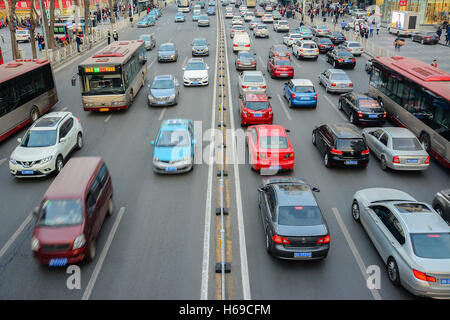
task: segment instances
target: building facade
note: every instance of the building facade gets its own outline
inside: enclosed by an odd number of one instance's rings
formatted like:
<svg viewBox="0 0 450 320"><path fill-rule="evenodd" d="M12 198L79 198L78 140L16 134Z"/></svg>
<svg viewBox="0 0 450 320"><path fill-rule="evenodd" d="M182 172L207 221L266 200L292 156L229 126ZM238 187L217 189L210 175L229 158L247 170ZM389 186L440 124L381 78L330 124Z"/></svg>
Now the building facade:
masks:
<svg viewBox="0 0 450 320"><path fill-rule="evenodd" d="M389 22L392 11L412 11L420 13L420 25L441 25L445 21L449 21L450 0L406 0L402 1L396 0L376 0L376 4L379 8L382 19L382 22Z"/></svg>

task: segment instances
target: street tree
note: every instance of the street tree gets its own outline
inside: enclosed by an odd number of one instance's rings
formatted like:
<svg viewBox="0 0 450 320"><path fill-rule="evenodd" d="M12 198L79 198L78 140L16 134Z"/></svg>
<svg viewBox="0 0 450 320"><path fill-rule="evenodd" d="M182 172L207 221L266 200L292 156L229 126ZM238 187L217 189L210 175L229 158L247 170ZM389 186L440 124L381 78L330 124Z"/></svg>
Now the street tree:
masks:
<svg viewBox="0 0 450 320"><path fill-rule="evenodd" d="M35 0L31 0L30 13L30 42L32 50L32 55L33 59L37 59L37 54L35 36L36 22L39 18L39 16L36 10L35 4Z"/></svg>
<svg viewBox="0 0 450 320"><path fill-rule="evenodd" d="M18 1L19 0L7 0L9 1L5 1L6 6L9 13L8 16L8 22L9 20L8 26L10 31L10 35L12 51L13 60L21 58L20 55L15 33L16 29L17 22L17 18L15 10L16 10L16 5Z"/></svg>

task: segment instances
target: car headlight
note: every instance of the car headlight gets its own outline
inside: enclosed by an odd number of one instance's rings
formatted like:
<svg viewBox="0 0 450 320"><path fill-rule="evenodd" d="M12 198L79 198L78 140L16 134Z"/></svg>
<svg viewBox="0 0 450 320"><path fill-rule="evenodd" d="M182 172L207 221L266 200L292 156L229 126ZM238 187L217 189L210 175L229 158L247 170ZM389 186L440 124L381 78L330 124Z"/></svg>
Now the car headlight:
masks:
<svg viewBox="0 0 450 320"><path fill-rule="evenodd" d="M53 157L54 156L49 156L41 160L40 161L41 165L43 163L46 163L50 161Z"/></svg>
<svg viewBox="0 0 450 320"><path fill-rule="evenodd" d="M72 248L73 250L78 249L82 247L83 247L86 242L86 240L84 234L81 234L74 240Z"/></svg>
<svg viewBox="0 0 450 320"><path fill-rule="evenodd" d="M175 58L175 54L173 54L169 56L171 57L169 58L174 59Z"/></svg>
<svg viewBox="0 0 450 320"><path fill-rule="evenodd" d="M11 158L10 159L10 163L15 164L17 164L17 161L15 159Z"/></svg>
<svg viewBox="0 0 450 320"><path fill-rule="evenodd" d="M148 95L148 99L151 100L155 100L155 97L153 95L149 94Z"/></svg>
<svg viewBox="0 0 450 320"><path fill-rule="evenodd" d="M86 105L85 103L86 107L92 107L95 105L92 103L86 103Z"/></svg>
<svg viewBox="0 0 450 320"><path fill-rule="evenodd" d="M153 156L153 161L155 162L159 162L159 158L155 156L154 158Z"/></svg>
<svg viewBox="0 0 450 320"><path fill-rule="evenodd" d="M173 94L169 96L169 98L170 100L175 99L176 95L177 94Z"/></svg>
<svg viewBox="0 0 450 320"><path fill-rule="evenodd" d="M40 245L38 239L33 236L31 240L31 247L32 251L38 251L40 247Z"/></svg>

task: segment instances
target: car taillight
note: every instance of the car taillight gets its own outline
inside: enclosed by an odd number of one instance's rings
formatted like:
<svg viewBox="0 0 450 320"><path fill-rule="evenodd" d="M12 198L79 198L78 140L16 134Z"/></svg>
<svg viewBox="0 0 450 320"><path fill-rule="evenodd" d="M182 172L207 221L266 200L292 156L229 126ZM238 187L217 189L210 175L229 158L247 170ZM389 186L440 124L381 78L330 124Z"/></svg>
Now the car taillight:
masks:
<svg viewBox="0 0 450 320"><path fill-rule="evenodd" d="M394 156L393 159L393 163L399 164L400 163L399 156Z"/></svg>
<svg viewBox="0 0 450 320"><path fill-rule="evenodd" d="M424 38L429 39L431 38L428 36Z"/></svg>
<svg viewBox="0 0 450 320"><path fill-rule="evenodd" d="M317 241L317 244L325 244L330 242L330 237L328 234L327 236L319 238Z"/></svg>
<svg viewBox="0 0 450 320"><path fill-rule="evenodd" d="M242 85L243 90L244 89L249 87L248 86Z"/></svg>
<svg viewBox="0 0 450 320"><path fill-rule="evenodd" d="M284 158L288 159L289 158L293 158L294 157L294 153L289 153L285 154Z"/></svg>
<svg viewBox="0 0 450 320"><path fill-rule="evenodd" d="M325 46L323 45L319 45L319 47L323 48Z"/></svg>
<svg viewBox="0 0 450 320"><path fill-rule="evenodd" d="M387 117L387 113L385 112L384 111L383 118L386 118Z"/></svg>
<svg viewBox="0 0 450 320"><path fill-rule="evenodd" d="M346 37L342 38L345 40L346 40Z"/></svg>
<svg viewBox="0 0 450 320"><path fill-rule="evenodd" d="M329 46L332 48L334 48L334 45Z"/></svg>
<svg viewBox="0 0 450 320"><path fill-rule="evenodd" d="M340 155L344 154L343 153L342 151L332 148L330 151L331 154Z"/></svg>
<svg viewBox="0 0 450 320"><path fill-rule="evenodd" d="M314 97L314 99L317 99L318 98L318 94L316 93Z"/></svg>
<svg viewBox="0 0 450 320"><path fill-rule="evenodd" d="M358 111L357 113L358 117L362 118L363 116L362 112Z"/></svg>
<svg viewBox="0 0 450 320"><path fill-rule="evenodd" d="M250 44L246 44L245 47L250 47Z"/></svg>
<svg viewBox="0 0 450 320"><path fill-rule="evenodd" d="M241 62L239 61L237 61L237 64L241 64Z"/></svg>
<svg viewBox="0 0 450 320"><path fill-rule="evenodd" d="M266 89L266 85L264 85L260 87L264 88L262 89Z"/></svg>
<svg viewBox="0 0 450 320"><path fill-rule="evenodd" d="M356 62L356 59L352 59L352 62Z"/></svg>
<svg viewBox="0 0 450 320"><path fill-rule="evenodd" d="M296 99L296 95L293 93L291 93L291 97L292 99Z"/></svg>
<svg viewBox="0 0 450 320"><path fill-rule="evenodd" d="M233 44L233 47L238 47L238 45L237 44Z"/></svg>
<svg viewBox="0 0 450 320"><path fill-rule="evenodd" d="M332 83L331 86L334 87L336 86L336 83Z"/></svg>
<svg viewBox="0 0 450 320"><path fill-rule="evenodd" d="M275 235L272 236L272 240L276 243L281 244L290 244L290 243L289 239L285 238L275 234Z"/></svg>
<svg viewBox="0 0 450 320"><path fill-rule="evenodd" d="M424 162L424 164L429 164L430 162L430 158L428 155L426 159Z"/></svg>
<svg viewBox="0 0 450 320"><path fill-rule="evenodd" d="M369 153L369 149L367 149L363 151L362 150L361 155L368 155Z"/></svg>
<svg viewBox="0 0 450 320"><path fill-rule="evenodd" d="M337 59L338 62L343 62L343 59Z"/></svg>
<svg viewBox="0 0 450 320"><path fill-rule="evenodd" d="M353 83L351 83L350 82L349 87L353 87Z"/></svg>
<svg viewBox="0 0 450 320"><path fill-rule="evenodd" d="M413 269L413 273L416 278L420 280L431 282L436 282L436 278L433 277L426 274L415 269Z"/></svg>

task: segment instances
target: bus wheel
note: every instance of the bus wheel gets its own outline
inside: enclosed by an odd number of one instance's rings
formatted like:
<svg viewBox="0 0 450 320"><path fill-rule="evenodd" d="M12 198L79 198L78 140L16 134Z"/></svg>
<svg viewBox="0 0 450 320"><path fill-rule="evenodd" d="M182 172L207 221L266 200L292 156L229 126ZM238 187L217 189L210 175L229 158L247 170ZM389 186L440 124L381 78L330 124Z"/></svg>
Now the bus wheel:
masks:
<svg viewBox="0 0 450 320"><path fill-rule="evenodd" d="M132 88L130 91L130 102L132 103L134 100L134 93Z"/></svg>
<svg viewBox="0 0 450 320"><path fill-rule="evenodd" d="M33 107L30 112L30 122L33 123L39 118L39 109L37 107Z"/></svg>
<svg viewBox="0 0 450 320"><path fill-rule="evenodd" d="M426 133L422 133L420 136L419 140L423 147L427 153L430 153L431 149L431 145L430 136Z"/></svg>

